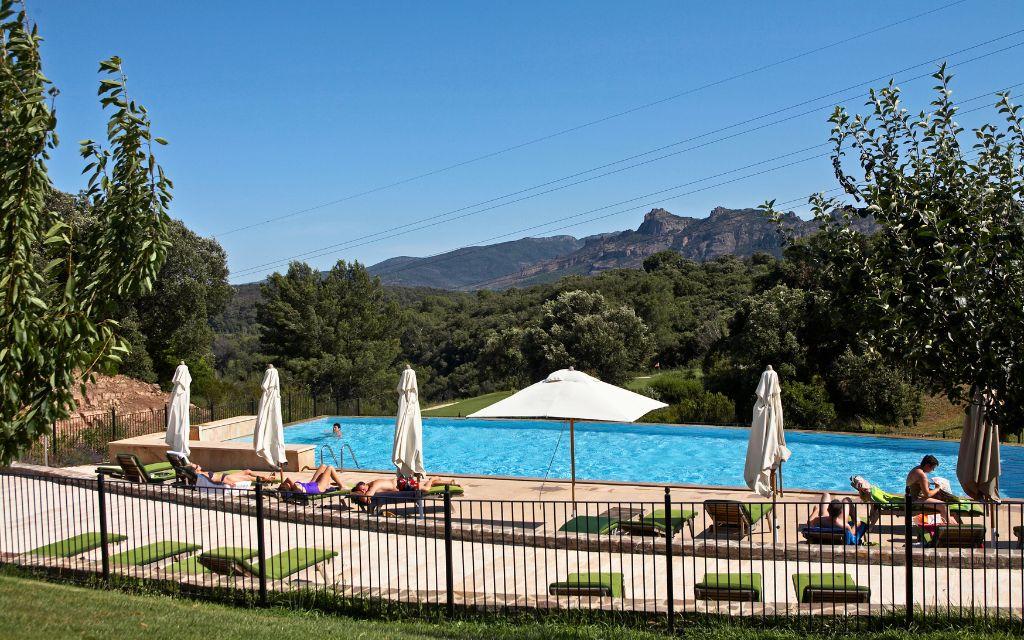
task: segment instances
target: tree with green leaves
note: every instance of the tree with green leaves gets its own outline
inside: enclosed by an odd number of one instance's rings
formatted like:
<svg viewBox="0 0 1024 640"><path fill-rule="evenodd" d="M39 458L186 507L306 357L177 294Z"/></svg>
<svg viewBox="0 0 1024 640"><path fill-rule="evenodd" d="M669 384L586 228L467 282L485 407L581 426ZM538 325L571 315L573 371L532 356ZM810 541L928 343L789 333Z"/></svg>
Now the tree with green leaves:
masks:
<svg viewBox="0 0 1024 640"><path fill-rule="evenodd" d="M815 217L822 225L823 241L817 244L815 257L820 288L850 310L848 320L868 350L910 368L916 380L961 405L977 395L991 394L984 411L1005 432L1019 432L1024 424L1024 124L1019 108L1004 94L999 95L997 107L1005 122L1000 126L985 124L967 133L957 122L950 77L943 66L936 74L936 96L930 111L913 114L902 106L900 89L893 84L869 94L870 115L853 115L838 107L831 117L832 161L836 178L856 206L820 194L810 197ZM879 230L868 242L852 225L861 216L872 216ZM777 219L781 215L769 201L763 207Z"/></svg>
<svg viewBox="0 0 1024 640"><path fill-rule="evenodd" d="M523 351L532 371L534 379L541 379L552 371L572 366L579 370L590 372L606 382L618 384L626 380L631 372L646 369L653 354L653 343L649 330L631 307L610 305L601 293L576 290L561 293L556 298L545 303L540 323L523 332Z"/></svg>
<svg viewBox="0 0 1024 640"><path fill-rule="evenodd" d="M378 278L370 276L362 264L340 261L324 275L304 263L292 263L286 274L274 273L261 287L262 298L257 307L261 350L265 359L284 371L296 383L307 386L315 393L329 393L341 399L374 397L390 391L398 373L394 369L399 352L399 308L387 298Z"/></svg>
<svg viewBox="0 0 1024 640"><path fill-rule="evenodd" d="M129 98L120 58L113 57L100 64L100 103L110 114L107 128L109 146L85 139L80 146L89 178L84 195L101 222L84 237L73 237L72 228L45 204L53 189L45 167L51 149L57 145L56 114L46 97L57 94L41 70L38 30L12 0L0 0L0 318L0 464L5 464L50 431L54 421L68 416L73 406L73 390L106 366L119 362L126 348L117 323L110 319L121 300L150 290L166 253L167 208L173 187L152 154L152 144L164 142L151 136L147 110Z"/></svg>

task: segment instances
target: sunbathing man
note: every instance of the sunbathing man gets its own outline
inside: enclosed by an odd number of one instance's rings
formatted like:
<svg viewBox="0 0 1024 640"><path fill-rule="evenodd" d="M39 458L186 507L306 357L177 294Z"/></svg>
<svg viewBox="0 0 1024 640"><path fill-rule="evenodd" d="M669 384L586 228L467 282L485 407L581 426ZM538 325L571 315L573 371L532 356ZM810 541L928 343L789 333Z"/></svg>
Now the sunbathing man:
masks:
<svg viewBox="0 0 1024 640"><path fill-rule="evenodd" d="M314 494L326 493L330 490L339 490L343 487L341 477L338 471L332 465L321 465L314 472L311 480L307 482L297 481L287 477L280 485L280 490L299 493Z"/></svg>
<svg viewBox="0 0 1024 640"><path fill-rule="evenodd" d="M826 529L836 529L845 531L845 544L858 545L870 525L858 521L856 505L848 496L841 500L831 498L830 494L827 492L822 495L820 503L812 509L806 527ZM850 516L847 520L846 513L848 507L850 511Z"/></svg>
<svg viewBox="0 0 1024 640"><path fill-rule="evenodd" d="M943 491L929 479L928 474L934 471L939 465L939 461L931 454L924 456L920 464L909 471L906 481L906 493L912 496L915 503L925 505L928 509L939 513L945 522L950 522L950 513L948 505L939 497Z"/></svg>
<svg viewBox="0 0 1024 640"><path fill-rule="evenodd" d="M353 494L360 494L360 499L364 504L368 502L368 498L381 493L385 494L417 490L426 491L435 485L456 485L455 480L429 477L419 480L413 477L397 476L378 479L369 482L361 481L357 483L353 489Z"/></svg>

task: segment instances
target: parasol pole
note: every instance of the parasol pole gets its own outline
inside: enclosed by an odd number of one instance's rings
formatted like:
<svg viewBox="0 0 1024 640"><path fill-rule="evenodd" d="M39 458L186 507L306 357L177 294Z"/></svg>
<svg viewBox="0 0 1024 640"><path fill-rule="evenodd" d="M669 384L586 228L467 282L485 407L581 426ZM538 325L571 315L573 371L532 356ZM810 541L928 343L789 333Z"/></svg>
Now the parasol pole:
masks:
<svg viewBox="0 0 1024 640"><path fill-rule="evenodd" d="M575 457L574 434L574 418L570 418L570 447L571 469L571 496L575 511L575 488L576 480Z"/></svg>
<svg viewBox="0 0 1024 640"><path fill-rule="evenodd" d="M772 469L770 473L770 479L772 498L772 518L773 544L778 542L777 506L776 502L778 493L779 482L776 470ZM779 466L781 469L781 464Z"/></svg>

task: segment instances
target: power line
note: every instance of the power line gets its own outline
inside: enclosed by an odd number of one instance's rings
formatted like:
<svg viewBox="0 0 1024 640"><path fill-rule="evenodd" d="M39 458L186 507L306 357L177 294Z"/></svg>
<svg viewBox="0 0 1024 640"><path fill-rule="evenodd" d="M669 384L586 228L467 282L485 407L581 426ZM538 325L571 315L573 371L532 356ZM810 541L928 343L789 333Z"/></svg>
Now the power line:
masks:
<svg viewBox="0 0 1024 640"><path fill-rule="evenodd" d="M299 253L292 256L246 267L235 272L236 277L255 273L265 268L284 265L295 259L311 259L324 256L324 252L356 248L434 226L437 223L425 224L443 218L448 222L465 218L605 177L727 140L817 112L826 107L818 107L679 150L535 193L466 213L470 209L509 198L638 158L696 140L802 106L818 102L908 71L932 64L945 58L955 56L1022 33L1021 29L926 61L812 98L735 123L618 160L499 196L344 241ZM962 66L1022 46L1024 42L1014 44L955 63L955 66ZM899 81L904 83L932 77L931 71ZM844 97L844 101L859 96L858 94Z"/></svg>
<svg viewBox="0 0 1024 640"><path fill-rule="evenodd" d="M639 105L586 122L443 167L392 182L303 209L224 231L215 236L221 237L267 224L294 217L425 178L549 140L668 102L751 75L875 34L966 2L968 0L956 0L949 3L909 17L770 63L714 81L685 90L679 93Z"/></svg>
<svg viewBox="0 0 1024 640"><path fill-rule="evenodd" d="M489 242L525 233L598 211L675 189L681 187L711 179L814 149L823 145L810 147L736 169L658 191L646 194L610 205L509 232L454 249L419 258L423 260L453 254L432 264L456 258L465 258L465 252L454 256L454 252L469 249L483 250ZM830 155L826 153L813 156L687 192L673 194L662 200L571 223L563 226L545 230L545 233L559 231L653 206L681 197L739 181ZM513 276L508 275L460 285L459 290L479 288L483 285L499 282ZM390 275L418 267L418 262L373 274L378 277ZM807 195L775 203L777 207L807 200ZM987 92L960 101L959 104L966 104L994 94ZM989 108L989 105L983 105L967 110L958 110L957 114L966 114ZM1024 85L1024 81L1000 89L998 92L1004 92ZM824 194L843 191L842 187L836 187L818 192ZM966 154L965 159L970 159L977 156L977 152ZM810 205L805 204L793 208L799 208Z"/></svg>

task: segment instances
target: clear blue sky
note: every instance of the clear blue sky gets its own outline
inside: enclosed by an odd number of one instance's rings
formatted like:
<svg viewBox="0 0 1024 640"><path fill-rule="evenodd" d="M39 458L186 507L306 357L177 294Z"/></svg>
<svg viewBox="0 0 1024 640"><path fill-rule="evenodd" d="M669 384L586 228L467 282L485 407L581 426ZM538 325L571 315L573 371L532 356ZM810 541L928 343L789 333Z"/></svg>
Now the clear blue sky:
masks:
<svg viewBox="0 0 1024 640"><path fill-rule="evenodd" d="M818 2L645 2L439 2L277 3L30 0L29 9L44 36L44 69L62 92L58 102L60 145L49 167L56 186L74 192L83 185L77 140L102 137L104 118L96 100L97 62L115 53L124 59L132 95L149 107L156 133L171 141L159 158L176 185L172 214L203 235L216 235L228 252L234 282L252 281L273 270L270 266L246 275L244 269L453 210L785 107L1024 28L1024 2L972 0L838 47L483 161L253 229L224 235L227 230L311 207L536 138L792 56L948 3L871 1L842 5ZM340 258L372 264L392 256L433 254L749 164L826 141L826 118L832 98L816 113L650 164L421 231L330 252L310 261L323 268ZM833 185L827 160L820 159L689 195L661 199L673 213L703 217L715 206L751 207L771 197L786 200ZM1021 46L954 70L956 95L966 98L1024 81ZM645 211L637 209L556 232L578 235L637 227ZM930 81L905 83L912 111L926 106ZM1024 41L1020 34L952 58L952 62ZM965 114L964 124L995 118L990 111ZM577 218L575 222L628 208L619 207Z"/></svg>

